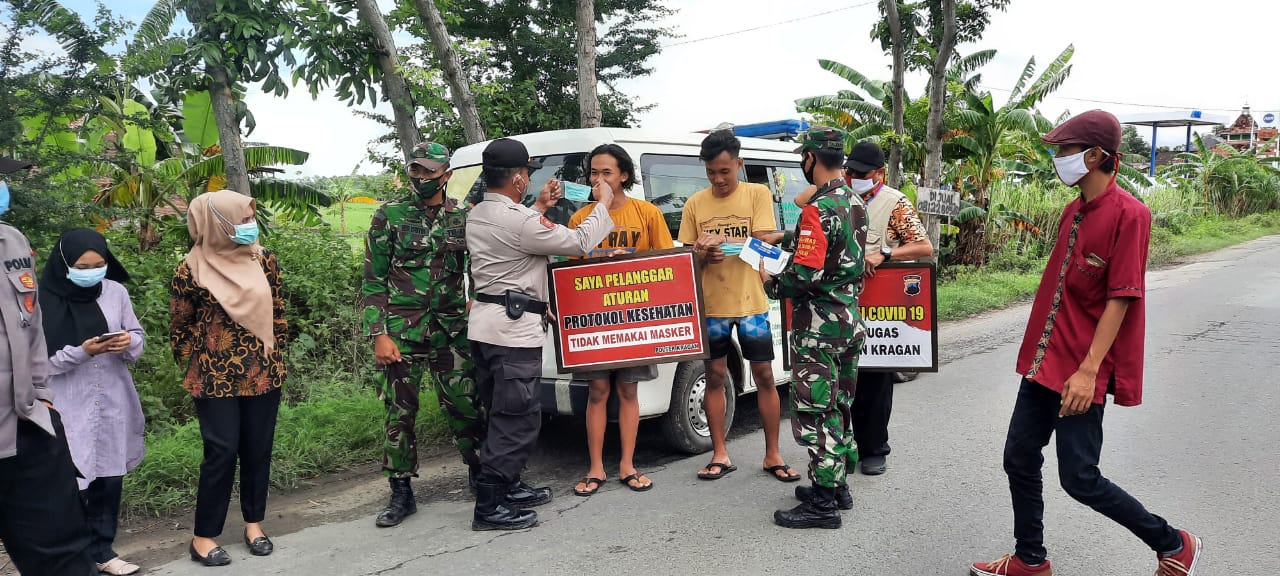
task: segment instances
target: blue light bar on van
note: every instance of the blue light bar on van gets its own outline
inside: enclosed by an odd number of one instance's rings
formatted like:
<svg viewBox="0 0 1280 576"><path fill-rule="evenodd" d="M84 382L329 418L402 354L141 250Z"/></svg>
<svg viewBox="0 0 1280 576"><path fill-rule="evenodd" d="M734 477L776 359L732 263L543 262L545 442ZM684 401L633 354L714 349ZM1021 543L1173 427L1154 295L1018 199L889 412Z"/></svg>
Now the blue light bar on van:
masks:
<svg viewBox="0 0 1280 576"><path fill-rule="evenodd" d="M778 121L733 126L733 131L735 135L743 137L768 138L794 138L801 132L808 129L811 124L802 120L790 119Z"/></svg>

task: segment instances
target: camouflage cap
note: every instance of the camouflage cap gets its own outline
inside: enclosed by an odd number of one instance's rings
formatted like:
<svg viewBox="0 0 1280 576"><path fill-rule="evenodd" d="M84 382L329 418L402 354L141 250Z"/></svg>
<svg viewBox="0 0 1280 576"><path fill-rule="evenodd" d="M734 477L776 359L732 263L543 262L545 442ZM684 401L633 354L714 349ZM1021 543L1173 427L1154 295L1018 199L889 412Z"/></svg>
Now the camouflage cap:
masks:
<svg viewBox="0 0 1280 576"><path fill-rule="evenodd" d="M415 146L411 154L412 158L410 163L419 165L430 171L435 171L444 166L448 165L450 161L450 152L448 148L441 144L433 142L421 142Z"/></svg>
<svg viewBox="0 0 1280 576"><path fill-rule="evenodd" d="M800 146L794 152L799 153L807 149L811 150L824 149L838 150L843 153L845 145L844 143L845 135L843 131L833 128L822 126L814 126L799 135Z"/></svg>

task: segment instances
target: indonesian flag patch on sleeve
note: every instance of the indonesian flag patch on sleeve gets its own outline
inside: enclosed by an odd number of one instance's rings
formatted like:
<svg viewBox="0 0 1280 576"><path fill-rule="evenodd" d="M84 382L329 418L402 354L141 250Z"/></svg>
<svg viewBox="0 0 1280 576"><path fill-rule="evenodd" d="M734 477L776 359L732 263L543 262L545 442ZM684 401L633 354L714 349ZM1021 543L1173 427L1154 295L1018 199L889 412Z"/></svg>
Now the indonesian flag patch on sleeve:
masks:
<svg viewBox="0 0 1280 576"><path fill-rule="evenodd" d="M799 264L816 270L824 268L828 244L828 240L823 229L820 216L817 207L811 204L804 207L800 220L799 234L796 240L797 246L793 261Z"/></svg>

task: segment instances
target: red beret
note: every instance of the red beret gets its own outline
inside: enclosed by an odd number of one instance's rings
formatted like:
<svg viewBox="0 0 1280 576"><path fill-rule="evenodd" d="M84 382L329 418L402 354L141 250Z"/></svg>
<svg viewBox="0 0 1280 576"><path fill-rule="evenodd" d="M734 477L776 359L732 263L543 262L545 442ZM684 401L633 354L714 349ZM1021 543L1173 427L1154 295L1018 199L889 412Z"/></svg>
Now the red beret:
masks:
<svg viewBox="0 0 1280 576"><path fill-rule="evenodd" d="M1112 152L1119 150L1122 140L1122 128L1116 117L1110 113L1100 110L1092 110L1070 118L1042 138L1045 143L1056 145L1065 145L1072 144L1092 147L1096 146Z"/></svg>

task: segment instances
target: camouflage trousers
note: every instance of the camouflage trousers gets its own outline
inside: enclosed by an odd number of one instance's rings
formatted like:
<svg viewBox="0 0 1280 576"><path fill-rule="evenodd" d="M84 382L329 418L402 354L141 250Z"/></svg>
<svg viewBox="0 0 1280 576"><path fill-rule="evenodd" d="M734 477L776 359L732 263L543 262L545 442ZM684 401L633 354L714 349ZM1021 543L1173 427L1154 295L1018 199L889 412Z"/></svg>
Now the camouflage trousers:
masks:
<svg viewBox="0 0 1280 576"><path fill-rule="evenodd" d="M433 334L429 343L406 342L396 339L403 360L398 363L383 367L376 376L378 395L385 405L385 439L382 466L384 474L392 478L417 477L418 463L416 425L423 379L430 378L455 444L464 462L471 466L479 466L478 453L485 437L485 422L477 397L474 379L474 364L471 357L465 332L450 340L437 333Z"/></svg>
<svg viewBox="0 0 1280 576"><path fill-rule="evenodd" d="M791 386L791 419L794 436L798 444L806 448L810 456L808 476L815 485L833 487L846 481L846 469L857 462L858 458L853 432L851 411L857 380L857 363L863 341L860 337L845 348L823 348L794 345Z"/></svg>

